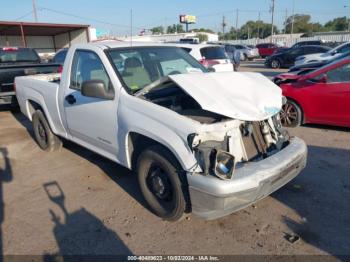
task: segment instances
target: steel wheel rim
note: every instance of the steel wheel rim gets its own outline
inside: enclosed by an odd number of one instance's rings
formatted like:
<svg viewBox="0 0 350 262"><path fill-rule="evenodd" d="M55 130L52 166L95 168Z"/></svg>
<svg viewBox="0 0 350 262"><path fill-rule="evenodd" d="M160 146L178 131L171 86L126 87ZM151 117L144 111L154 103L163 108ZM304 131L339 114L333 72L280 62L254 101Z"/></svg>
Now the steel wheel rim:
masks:
<svg viewBox="0 0 350 262"><path fill-rule="evenodd" d="M170 181L169 180L168 176L164 170L160 167L157 165L152 165L152 167L150 168L146 179L148 188L157 199L159 201L166 202L170 202L172 199L172 195L173 195Z"/></svg>
<svg viewBox="0 0 350 262"><path fill-rule="evenodd" d="M281 115L281 121L283 125L288 125L288 126L297 124L298 118L298 113L297 109L294 105L287 102L282 108Z"/></svg>

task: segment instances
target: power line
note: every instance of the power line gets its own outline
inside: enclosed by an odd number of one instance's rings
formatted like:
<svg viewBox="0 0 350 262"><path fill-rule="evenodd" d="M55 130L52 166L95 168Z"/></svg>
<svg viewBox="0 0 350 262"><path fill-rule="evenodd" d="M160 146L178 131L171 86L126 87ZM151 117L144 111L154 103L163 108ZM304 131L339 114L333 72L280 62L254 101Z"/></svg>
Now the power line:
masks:
<svg viewBox="0 0 350 262"><path fill-rule="evenodd" d="M31 11L27 13L13 20L13 21L17 21L22 19L30 15L32 15L33 11Z"/></svg>
<svg viewBox="0 0 350 262"><path fill-rule="evenodd" d="M42 10L44 10L67 16L77 18L83 20L94 22L96 23L108 25L117 27L130 28L130 25L118 24L113 23L96 19L87 17L80 16L65 12L53 9L40 6L39 8ZM138 27L132 27L135 29L142 29L144 28Z"/></svg>

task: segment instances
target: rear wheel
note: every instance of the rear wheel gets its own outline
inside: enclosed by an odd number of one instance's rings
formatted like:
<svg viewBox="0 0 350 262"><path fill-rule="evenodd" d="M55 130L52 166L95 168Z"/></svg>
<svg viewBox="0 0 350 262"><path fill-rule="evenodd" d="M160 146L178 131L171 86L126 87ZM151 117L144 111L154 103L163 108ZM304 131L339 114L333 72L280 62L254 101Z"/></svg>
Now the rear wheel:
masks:
<svg viewBox="0 0 350 262"><path fill-rule="evenodd" d="M185 197L188 189L184 181L184 177L181 181L182 170L176 160L170 152L161 146L155 145L157 146L152 146L144 151L140 156L138 160L137 171L139 185L142 193L151 210L158 216L166 220L175 221L180 220L183 216L186 209L186 204Z"/></svg>
<svg viewBox="0 0 350 262"><path fill-rule="evenodd" d="M281 121L283 125L283 126L290 127L296 127L301 125L302 123L303 116L301 108L294 102L290 100L289 99L285 105L283 105L282 110L280 114Z"/></svg>
<svg viewBox="0 0 350 262"><path fill-rule="evenodd" d="M58 150L62 145L62 141L52 132L47 120L45 116L41 110L36 110L32 118L32 122L34 133L35 139L40 148L45 151L50 152Z"/></svg>

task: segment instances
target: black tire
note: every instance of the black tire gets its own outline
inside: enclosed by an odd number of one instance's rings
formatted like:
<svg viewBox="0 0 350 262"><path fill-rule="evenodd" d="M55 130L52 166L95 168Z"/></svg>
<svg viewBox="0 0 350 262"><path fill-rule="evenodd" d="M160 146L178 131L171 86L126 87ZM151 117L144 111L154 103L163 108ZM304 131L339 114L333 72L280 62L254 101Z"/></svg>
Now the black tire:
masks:
<svg viewBox="0 0 350 262"><path fill-rule="evenodd" d="M277 59L273 59L270 64L271 64L271 68L275 69L279 69L281 66L281 62Z"/></svg>
<svg viewBox="0 0 350 262"><path fill-rule="evenodd" d="M183 217L187 207L186 201L187 197L188 187L184 177L179 176L184 175L182 169L173 155L165 148L159 145L155 145L148 148L142 152L138 159L137 168L138 182L142 193L152 212L164 219L170 221L178 221Z"/></svg>
<svg viewBox="0 0 350 262"><path fill-rule="evenodd" d="M36 110L33 115L32 118L32 122L35 139L40 148L45 151L50 152L56 151L62 147L62 142L52 131L43 112L40 110Z"/></svg>
<svg viewBox="0 0 350 262"><path fill-rule="evenodd" d="M244 56L244 60L242 61L247 61L248 59L248 57L245 53Z"/></svg>
<svg viewBox="0 0 350 262"><path fill-rule="evenodd" d="M297 105L294 101L288 100L287 101L287 102L284 106L283 104L282 110L280 114L281 121L283 126L290 127L295 127L300 126L303 122L303 115L302 110L299 105Z"/></svg>

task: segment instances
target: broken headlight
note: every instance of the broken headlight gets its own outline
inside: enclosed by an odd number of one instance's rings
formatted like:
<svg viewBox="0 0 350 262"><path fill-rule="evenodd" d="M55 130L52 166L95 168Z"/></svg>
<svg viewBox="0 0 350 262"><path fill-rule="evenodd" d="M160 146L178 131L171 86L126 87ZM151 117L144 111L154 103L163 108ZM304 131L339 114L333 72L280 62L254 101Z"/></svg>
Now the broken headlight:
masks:
<svg viewBox="0 0 350 262"><path fill-rule="evenodd" d="M196 158L199 165L205 174L210 174L216 176L221 179L231 179L234 171L235 164L235 160L234 156L227 152L228 150L228 137L224 137L226 138L222 141L218 141L192 142L192 145L198 144L196 145L198 146L192 147Z"/></svg>
<svg viewBox="0 0 350 262"><path fill-rule="evenodd" d="M220 150L216 152L215 163L215 167L214 171L215 175L222 179L231 179L234 171L235 161L234 156L224 151Z"/></svg>

